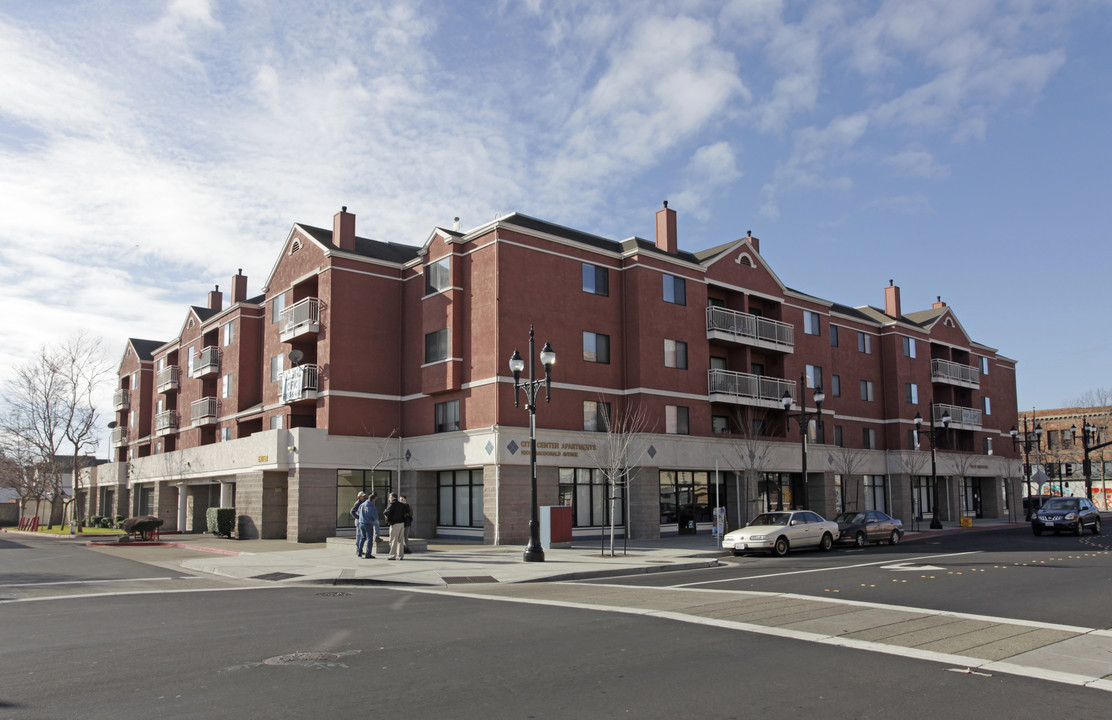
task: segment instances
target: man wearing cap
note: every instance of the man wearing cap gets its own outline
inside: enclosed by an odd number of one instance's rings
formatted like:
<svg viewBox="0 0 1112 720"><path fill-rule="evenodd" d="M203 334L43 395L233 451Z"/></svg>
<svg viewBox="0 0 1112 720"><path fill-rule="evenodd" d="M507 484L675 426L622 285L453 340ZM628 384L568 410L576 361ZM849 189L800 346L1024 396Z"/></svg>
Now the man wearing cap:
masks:
<svg viewBox="0 0 1112 720"><path fill-rule="evenodd" d="M374 559L373 552L380 533L379 512L375 502L377 496L373 491L359 507L357 513L358 517L357 542L357 555L369 559ZM368 544L366 554L362 554L364 543Z"/></svg>
<svg viewBox="0 0 1112 720"><path fill-rule="evenodd" d="M349 513L355 521L356 527L356 533L357 555L362 558L362 550L365 540L362 535L362 526L359 521L358 512L360 507L366 499L367 495L366 492L360 491L355 502L351 508Z"/></svg>

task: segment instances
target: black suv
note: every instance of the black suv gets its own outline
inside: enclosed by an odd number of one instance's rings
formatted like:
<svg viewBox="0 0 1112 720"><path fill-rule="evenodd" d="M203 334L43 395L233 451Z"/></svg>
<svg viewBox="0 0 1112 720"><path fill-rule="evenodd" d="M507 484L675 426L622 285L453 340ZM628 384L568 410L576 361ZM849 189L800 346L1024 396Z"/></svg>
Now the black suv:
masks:
<svg viewBox="0 0 1112 720"><path fill-rule="evenodd" d="M1095 534L1100 534L1101 520L1098 509L1086 497L1066 497L1055 497L1048 499L1031 519L1033 533L1038 537L1045 530L1053 531L1056 535L1066 530L1080 536L1087 527Z"/></svg>

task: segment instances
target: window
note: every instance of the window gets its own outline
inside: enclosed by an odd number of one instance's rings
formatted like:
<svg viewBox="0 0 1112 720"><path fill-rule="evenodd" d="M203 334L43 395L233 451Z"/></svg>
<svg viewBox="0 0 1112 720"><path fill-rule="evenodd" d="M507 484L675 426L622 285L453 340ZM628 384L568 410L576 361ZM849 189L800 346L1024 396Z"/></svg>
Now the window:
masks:
<svg viewBox="0 0 1112 720"><path fill-rule="evenodd" d="M222 377L222 381L221 398L229 398L232 396L233 386L233 381L232 374L227 374Z"/></svg>
<svg viewBox="0 0 1112 720"><path fill-rule="evenodd" d="M434 433L440 433L460 430L460 419L459 400L454 400L435 404L435 420Z"/></svg>
<svg viewBox="0 0 1112 720"><path fill-rule="evenodd" d="M822 378L822 369L820 366L810 365L805 365L805 375L807 387L811 389L819 389L823 387Z"/></svg>
<svg viewBox="0 0 1112 720"><path fill-rule="evenodd" d="M989 437L983 437L983 447L985 455L993 455L993 438Z"/></svg>
<svg viewBox="0 0 1112 720"><path fill-rule="evenodd" d="M916 342L914 338L904 337L903 340L903 352L905 357L916 358Z"/></svg>
<svg viewBox="0 0 1112 720"><path fill-rule="evenodd" d="M165 403L165 399L157 399L155 408L156 414L160 414L164 411ZM132 411L132 420L134 423L134 411Z"/></svg>
<svg viewBox="0 0 1112 720"><path fill-rule="evenodd" d="M914 404L918 404L918 391L917 384L913 383L905 383L905 398L907 403Z"/></svg>
<svg viewBox="0 0 1112 720"><path fill-rule="evenodd" d="M270 363L270 382L278 382L281 378L283 370L283 355L276 355L271 358Z"/></svg>
<svg viewBox="0 0 1112 720"><path fill-rule="evenodd" d="M803 310L804 332L809 335L819 336L821 333L821 326L819 316L818 314L812 311Z"/></svg>
<svg viewBox="0 0 1112 720"><path fill-rule="evenodd" d="M450 257L446 257L430 263L425 267L426 291L426 295L430 295L444 290L450 287Z"/></svg>
<svg viewBox="0 0 1112 720"><path fill-rule="evenodd" d="M128 427L136 427L136 410L131 410L128 415Z"/></svg>
<svg viewBox="0 0 1112 720"><path fill-rule="evenodd" d="M838 347L839 345L838 329L837 326L831 325L829 326L830 346L833 347Z"/></svg>
<svg viewBox="0 0 1112 720"><path fill-rule="evenodd" d="M283 416L281 415L270 416L269 425L270 429L272 430L283 429Z"/></svg>
<svg viewBox="0 0 1112 720"><path fill-rule="evenodd" d="M222 427L221 430L221 441L224 442L230 441L232 439L231 434L231 427Z"/></svg>
<svg viewBox="0 0 1112 720"><path fill-rule="evenodd" d="M624 505L621 485L611 486L602 472L594 468L559 468L559 505L573 508L573 527L605 526L610 523L609 513L611 506L609 499L611 489L614 490L615 500L613 504L614 516L614 523L619 525L624 522L622 512Z"/></svg>
<svg viewBox="0 0 1112 720"><path fill-rule="evenodd" d="M442 526L471 527L482 527L484 522L483 505L483 470L450 470L438 472L438 524Z"/></svg>
<svg viewBox="0 0 1112 720"><path fill-rule="evenodd" d="M863 475L863 481L866 510L875 510L884 511L886 504L886 492L883 475Z"/></svg>
<svg viewBox="0 0 1112 720"><path fill-rule="evenodd" d="M608 281L608 269L604 267L583 263L582 268L582 288L583 292L604 296L608 296L609 292Z"/></svg>
<svg viewBox="0 0 1112 720"><path fill-rule="evenodd" d="M908 448L919 449L918 432L914 429L908 429Z"/></svg>
<svg viewBox="0 0 1112 720"><path fill-rule="evenodd" d="M584 331L583 334L583 357L584 361L597 363L610 364L610 339L608 335Z"/></svg>
<svg viewBox="0 0 1112 720"><path fill-rule="evenodd" d="M840 425L834 425L834 445L838 447L843 447L843 427Z"/></svg>
<svg viewBox="0 0 1112 720"><path fill-rule="evenodd" d="M230 345L234 342L234 320L228 322L223 325L223 345L226 347Z"/></svg>
<svg viewBox="0 0 1112 720"><path fill-rule="evenodd" d="M980 371L982 375L989 375L989 358L985 357L979 357L979 361Z"/></svg>
<svg viewBox="0 0 1112 720"><path fill-rule="evenodd" d="M191 346L188 348L187 359L187 363L188 375L192 376L194 370L195 360L195 346Z"/></svg>
<svg viewBox="0 0 1112 720"><path fill-rule="evenodd" d="M991 415L991 406L990 397L986 396L982 398L981 407L982 405L982 411L984 415Z"/></svg>
<svg viewBox="0 0 1112 720"><path fill-rule="evenodd" d="M841 390L840 375L832 375L831 390L833 397L841 397Z"/></svg>
<svg viewBox="0 0 1112 720"><path fill-rule="evenodd" d="M606 402L590 401L584 401L583 406L583 420L584 418L583 430L591 432L606 432L609 428L610 408L610 403Z"/></svg>
<svg viewBox="0 0 1112 720"><path fill-rule="evenodd" d="M687 369L687 342L665 339L664 342L665 367L681 369Z"/></svg>
<svg viewBox="0 0 1112 720"><path fill-rule="evenodd" d="M665 407L666 415L666 433L673 434L689 434L689 408L685 406L673 406L669 405Z"/></svg>
<svg viewBox="0 0 1112 720"><path fill-rule="evenodd" d="M273 297L272 306L272 323L278 323L282 313L285 308L286 302L286 293L282 293Z"/></svg>
<svg viewBox="0 0 1112 720"><path fill-rule="evenodd" d="M870 449L874 450L877 449L876 442L876 430L872 428L863 428L863 439L862 441L864 449Z"/></svg>
<svg viewBox="0 0 1112 720"><path fill-rule="evenodd" d="M425 363L432 363L446 360L448 357L448 329L444 328L425 335Z"/></svg>
<svg viewBox="0 0 1112 720"><path fill-rule="evenodd" d="M663 299L667 302L679 305L686 305L685 279L667 274L663 274Z"/></svg>
<svg viewBox="0 0 1112 720"><path fill-rule="evenodd" d="M870 402L874 401L874 387L872 381L861 380L860 383L861 400Z"/></svg>
<svg viewBox="0 0 1112 720"><path fill-rule="evenodd" d="M872 349L871 336L859 331L858 333L858 348L859 352L867 354L872 354Z"/></svg>
<svg viewBox="0 0 1112 720"><path fill-rule="evenodd" d="M727 370L727 362L726 358L722 357L718 357L712 356L710 359L710 369L715 370Z"/></svg>
<svg viewBox="0 0 1112 720"><path fill-rule="evenodd" d="M821 421L813 419L808 421L808 428L807 432L809 441L813 443L820 444L825 443L825 426Z"/></svg>
<svg viewBox="0 0 1112 720"><path fill-rule="evenodd" d="M729 420L728 416L714 415L716 416L712 416L712 432L716 434L729 434Z"/></svg>

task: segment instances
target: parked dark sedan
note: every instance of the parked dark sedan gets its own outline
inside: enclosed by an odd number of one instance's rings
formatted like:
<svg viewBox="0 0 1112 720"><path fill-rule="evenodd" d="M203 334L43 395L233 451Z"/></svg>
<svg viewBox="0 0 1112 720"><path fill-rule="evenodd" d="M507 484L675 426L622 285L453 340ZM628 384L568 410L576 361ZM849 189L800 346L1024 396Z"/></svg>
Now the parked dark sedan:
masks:
<svg viewBox="0 0 1112 720"><path fill-rule="evenodd" d="M902 521L892 517L882 512L873 510L848 512L838 515L835 519L839 527L839 542L852 542L858 547L863 547L867 542L878 543L886 541L893 545L899 543L903 534Z"/></svg>
<svg viewBox="0 0 1112 720"><path fill-rule="evenodd" d="M1095 534L1099 534L1101 529L1101 518L1098 510L1091 501L1083 497L1066 496L1049 498L1031 519L1033 533L1038 537L1045 530L1058 534L1063 531L1068 531L1080 536L1087 527Z"/></svg>

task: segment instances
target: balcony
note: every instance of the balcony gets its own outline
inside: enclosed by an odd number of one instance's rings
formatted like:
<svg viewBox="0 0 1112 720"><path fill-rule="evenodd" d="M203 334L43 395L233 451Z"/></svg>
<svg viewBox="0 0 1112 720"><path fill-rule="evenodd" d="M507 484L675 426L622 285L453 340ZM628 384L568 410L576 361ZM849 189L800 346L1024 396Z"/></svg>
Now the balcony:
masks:
<svg viewBox="0 0 1112 720"><path fill-rule="evenodd" d="M191 404L191 411L190 418L193 426L200 426L212 424L217 422L218 414L218 400L214 397L207 397L196 401Z"/></svg>
<svg viewBox="0 0 1112 720"><path fill-rule="evenodd" d="M785 391L795 397L795 382L773 377L716 369L708 370L709 401L768 408L782 411L781 398Z"/></svg>
<svg viewBox="0 0 1112 720"><path fill-rule="evenodd" d="M286 404L317 399L319 387L319 369L317 365L307 364L292 368L283 372L280 388L280 401Z"/></svg>
<svg viewBox="0 0 1112 720"><path fill-rule="evenodd" d="M940 382L974 389L979 388L979 380L980 372L978 368L940 359L931 359L931 382Z"/></svg>
<svg viewBox="0 0 1112 720"><path fill-rule="evenodd" d="M111 445L119 445L127 442L128 436L128 429L125 427L117 427L112 429L111 436Z"/></svg>
<svg viewBox="0 0 1112 720"><path fill-rule="evenodd" d="M177 392L180 387L180 366L172 365L163 368L156 373L156 391L160 393Z"/></svg>
<svg viewBox="0 0 1112 720"><path fill-rule="evenodd" d="M707 338L727 341L778 352L792 353L794 349L794 327L790 324L723 308L708 306L706 310Z"/></svg>
<svg viewBox="0 0 1112 720"><path fill-rule="evenodd" d="M220 357L219 348L214 346L209 346L201 350L194 362L191 374L193 378L201 378L214 375L218 375L220 371Z"/></svg>
<svg viewBox="0 0 1112 720"><path fill-rule="evenodd" d="M948 412L951 418L950 429L981 430L982 412L973 408L935 403L933 407L935 422L940 424L943 414Z"/></svg>
<svg viewBox="0 0 1112 720"><path fill-rule="evenodd" d="M155 417L155 431L156 435L162 435L174 433L178 431L180 423L180 414L175 410L160 412Z"/></svg>
<svg viewBox="0 0 1112 720"><path fill-rule="evenodd" d="M130 404L130 390L125 388L125 389L116 389L113 396L113 406L116 411L128 409Z"/></svg>
<svg viewBox="0 0 1112 720"><path fill-rule="evenodd" d="M298 337L305 335L315 335L320 332L319 311L319 298L306 298L284 309L280 316L280 341L289 342Z"/></svg>

